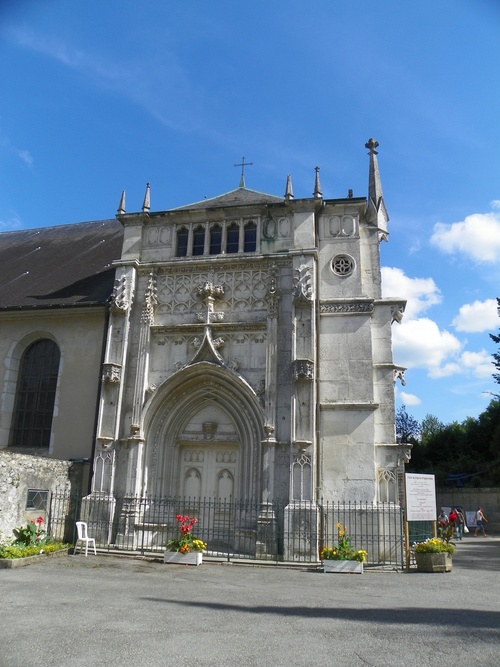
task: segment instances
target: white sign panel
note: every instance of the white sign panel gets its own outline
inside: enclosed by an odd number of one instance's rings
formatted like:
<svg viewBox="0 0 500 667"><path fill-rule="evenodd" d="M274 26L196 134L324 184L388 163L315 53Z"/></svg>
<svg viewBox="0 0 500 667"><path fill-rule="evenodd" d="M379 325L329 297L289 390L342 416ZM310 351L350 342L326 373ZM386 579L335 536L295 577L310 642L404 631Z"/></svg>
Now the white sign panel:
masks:
<svg viewBox="0 0 500 667"><path fill-rule="evenodd" d="M435 476L428 474L421 474L405 473L406 495L406 521L437 521L437 516L435 486Z"/></svg>

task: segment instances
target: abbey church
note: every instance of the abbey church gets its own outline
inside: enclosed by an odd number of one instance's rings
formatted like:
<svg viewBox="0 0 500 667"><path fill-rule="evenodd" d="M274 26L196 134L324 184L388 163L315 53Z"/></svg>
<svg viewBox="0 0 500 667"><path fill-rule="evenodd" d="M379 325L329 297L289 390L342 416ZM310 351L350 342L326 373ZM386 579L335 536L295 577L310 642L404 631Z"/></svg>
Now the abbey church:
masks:
<svg viewBox="0 0 500 667"><path fill-rule="evenodd" d="M224 194L169 210L151 211L149 184L140 211L128 213L123 193L115 219L1 234L0 339L0 449L58 459L91 459L92 472L86 502L98 497L186 497L251 499L266 505L280 499L291 509L319 500L397 503L407 450L395 437L394 385L404 370L393 362L390 328L402 318L405 302L381 297L380 244L388 239L388 220L379 173L376 141L368 141L368 196L323 199L318 168L311 176L312 197L295 199L290 176L281 197L246 188L243 172L239 187Z"/></svg>

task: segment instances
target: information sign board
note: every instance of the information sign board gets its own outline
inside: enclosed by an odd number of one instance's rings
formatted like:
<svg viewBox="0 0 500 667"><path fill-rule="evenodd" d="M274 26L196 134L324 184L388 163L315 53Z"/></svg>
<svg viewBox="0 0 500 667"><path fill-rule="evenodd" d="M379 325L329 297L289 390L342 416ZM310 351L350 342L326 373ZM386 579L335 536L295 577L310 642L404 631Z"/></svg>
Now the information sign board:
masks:
<svg viewBox="0 0 500 667"><path fill-rule="evenodd" d="M405 473L406 502L406 521L437 521L437 516L435 486L435 475L423 474Z"/></svg>

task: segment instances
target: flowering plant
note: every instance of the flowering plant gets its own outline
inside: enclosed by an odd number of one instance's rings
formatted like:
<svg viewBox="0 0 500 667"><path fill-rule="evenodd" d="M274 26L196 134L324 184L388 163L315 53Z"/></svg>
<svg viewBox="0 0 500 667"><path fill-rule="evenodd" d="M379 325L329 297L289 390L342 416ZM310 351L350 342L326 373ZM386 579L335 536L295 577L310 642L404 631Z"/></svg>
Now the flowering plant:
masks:
<svg viewBox="0 0 500 667"><path fill-rule="evenodd" d="M42 527L44 520L42 516L40 516L35 520L30 520L25 527L14 528L13 532L15 539L13 542L14 545L31 546L43 545L47 539L47 533Z"/></svg>
<svg viewBox="0 0 500 667"><path fill-rule="evenodd" d="M0 559L14 559L37 555L43 553L47 554L67 548L71 545L58 542L54 542L42 527L44 520L40 515L36 520L31 520L23 527L13 529L14 539L7 542L0 541Z"/></svg>
<svg viewBox="0 0 500 667"><path fill-rule="evenodd" d="M360 562L366 561L368 553L364 550L355 550L351 544L351 537L346 533L347 528L339 523L337 523L338 540L338 544L331 547L324 547L321 552L320 557L323 560L354 560Z"/></svg>
<svg viewBox="0 0 500 667"><path fill-rule="evenodd" d="M454 545L446 541L439 538L431 538L425 541L417 543L413 545L413 548L416 553L448 553L451 555L454 553L455 549Z"/></svg>
<svg viewBox="0 0 500 667"><path fill-rule="evenodd" d="M203 552L206 550L207 544L194 536L191 531L195 523L197 522L197 518L179 514L175 517L179 525L180 535L180 539L170 539L166 544L166 548L170 551L176 551L180 553L199 552Z"/></svg>

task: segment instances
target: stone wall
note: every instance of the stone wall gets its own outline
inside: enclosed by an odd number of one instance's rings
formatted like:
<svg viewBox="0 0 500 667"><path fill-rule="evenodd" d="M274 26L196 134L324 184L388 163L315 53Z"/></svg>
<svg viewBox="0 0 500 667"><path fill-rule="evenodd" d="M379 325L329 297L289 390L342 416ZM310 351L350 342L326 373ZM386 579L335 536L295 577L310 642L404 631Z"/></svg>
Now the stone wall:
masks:
<svg viewBox="0 0 500 667"><path fill-rule="evenodd" d="M437 507L454 507L458 506L462 508L466 511L475 511L478 507L482 508L488 521L486 525L487 532L491 532L496 533L500 532L500 488L441 488L436 490L437 503Z"/></svg>
<svg viewBox="0 0 500 667"><path fill-rule="evenodd" d="M0 541L11 539L13 528L26 524L30 520L42 516L46 525L48 517L48 510L26 509L28 490L48 491L48 499L54 492L69 494L74 483L73 478L75 471L72 470L73 464L69 461L58 460L21 454L0 450Z"/></svg>

